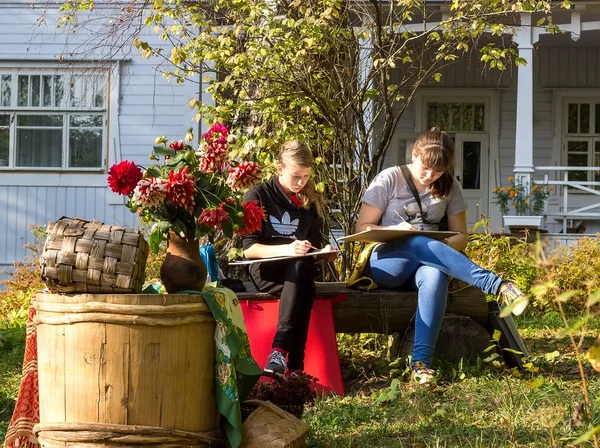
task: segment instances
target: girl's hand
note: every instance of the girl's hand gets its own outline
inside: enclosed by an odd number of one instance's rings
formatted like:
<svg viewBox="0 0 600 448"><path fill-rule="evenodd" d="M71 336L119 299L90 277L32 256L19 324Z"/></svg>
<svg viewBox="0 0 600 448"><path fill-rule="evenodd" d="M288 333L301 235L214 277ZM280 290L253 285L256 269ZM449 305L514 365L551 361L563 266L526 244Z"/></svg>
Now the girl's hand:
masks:
<svg viewBox="0 0 600 448"><path fill-rule="evenodd" d="M324 251L332 252L332 253L325 254L321 254L321 257L325 259L325 261L330 262L332 262L337 258L338 254L337 252L333 252L334 251L333 247L329 244L328 244L321 250Z"/></svg>
<svg viewBox="0 0 600 448"><path fill-rule="evenodd" d="M311 247L310 241L306 240L296 240L291 243L287 245L287 255L291 256L302 255L306 254Z"/></svg>
<svg viewBox="0 0 600 448"><path fill-rule="evenodd" d="M419 230L415 226L405 221L404 221L397 224L390 226L386 227L390 229L401 230Z"/></svg>

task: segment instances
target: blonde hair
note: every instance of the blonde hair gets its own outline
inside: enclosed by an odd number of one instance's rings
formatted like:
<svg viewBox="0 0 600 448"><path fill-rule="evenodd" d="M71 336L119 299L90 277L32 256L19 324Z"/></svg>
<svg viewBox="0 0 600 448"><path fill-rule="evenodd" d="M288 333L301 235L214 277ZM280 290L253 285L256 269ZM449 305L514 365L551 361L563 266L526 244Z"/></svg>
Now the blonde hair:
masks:
<svg viewBox="0 0 600 448"><path fill-rule="evenodd" d="M292 140L284 143L280 146L279 152L277 160L283 167L295 165L304 168L313 168L314 160L311 152L306 145L296 140ZM297 197L302 204L303 208L309 208L313 203L320 217L324 217L324 202L323 195L317 191L313 180L310 178L301 191L297 193Z"/></svg>
<svg viewBox="0 0 600 448"><path fill-rule="evenodd" d="M420 135L414 144L412 152L415 157L420 157L423 165L427 168L439 172L443 172L442 176L435 181L431 186L431 192L433 197L438 198L444 198L451 192L454 181L453 173L455 164L455 155L454 144L450 136L439 128L435 127L430 130Z"/></svg>

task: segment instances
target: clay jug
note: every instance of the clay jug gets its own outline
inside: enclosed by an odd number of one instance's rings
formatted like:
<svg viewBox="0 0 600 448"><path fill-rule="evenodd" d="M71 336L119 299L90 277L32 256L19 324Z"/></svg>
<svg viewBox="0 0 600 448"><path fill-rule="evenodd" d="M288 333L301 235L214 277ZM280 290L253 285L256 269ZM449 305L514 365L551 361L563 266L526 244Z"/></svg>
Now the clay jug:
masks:
<svg viewBox="0 0 600 448"><path fill-rule="evenodd" d="M199 252L199 241L195 239L193 233L188 233L187 238L183 238L174 232L170 230L167 245L167 254L163 263L160 269L160 278L165 288L168 293L175 293L186 290L192 290L201 291L206 281L207 273L207 269Z"/></svg>

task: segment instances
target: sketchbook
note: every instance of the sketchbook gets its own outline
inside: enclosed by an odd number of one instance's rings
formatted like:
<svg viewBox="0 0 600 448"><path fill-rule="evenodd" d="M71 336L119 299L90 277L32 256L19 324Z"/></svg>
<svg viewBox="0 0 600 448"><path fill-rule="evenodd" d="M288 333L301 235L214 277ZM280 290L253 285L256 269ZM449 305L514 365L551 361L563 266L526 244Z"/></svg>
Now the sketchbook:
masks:
<svg viewBox="0 0 600 448"><path fill-rule="evenodd" d="M343 241L362 242L388 242L399 238L403 236L412 235L417 235L426 236L435 239L440 240L459 234L459 232L445 231L410 230L390 229L373 229L342 237L339 239Z"/></svg>
<svg viewBox="0 0 600 448"><path fill-rule="evenodd" d="M340 250L318 250L316 251L309 252L303 255L289 256L273 257L256 259L237 261L230 262L229 265L247 265L257 263L277 261L284 260L314 256L333 253L340 253Z"/></svg>

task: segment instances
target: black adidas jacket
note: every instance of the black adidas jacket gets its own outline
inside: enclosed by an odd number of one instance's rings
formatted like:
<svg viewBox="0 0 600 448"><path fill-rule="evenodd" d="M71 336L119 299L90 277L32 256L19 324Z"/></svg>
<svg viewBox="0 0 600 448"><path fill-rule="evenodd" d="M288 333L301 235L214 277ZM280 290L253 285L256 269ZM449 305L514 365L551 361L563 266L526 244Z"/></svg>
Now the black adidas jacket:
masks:
<svg viewBox="0 0 600 448"><path fill-rule="evenodd" d="M262 224L262 228L258 231L243 238L243 250L247 249L256 243L271 245L288 244L295 240L309 240L314 247L321 248L323 244L323 221L317 212L316 208L313 204L307 209L297 207L283 190L278 181L276 175L268 181L256 186L246 193L244 201L258 200L260 205L265 208L266 220Z"/></svg>

